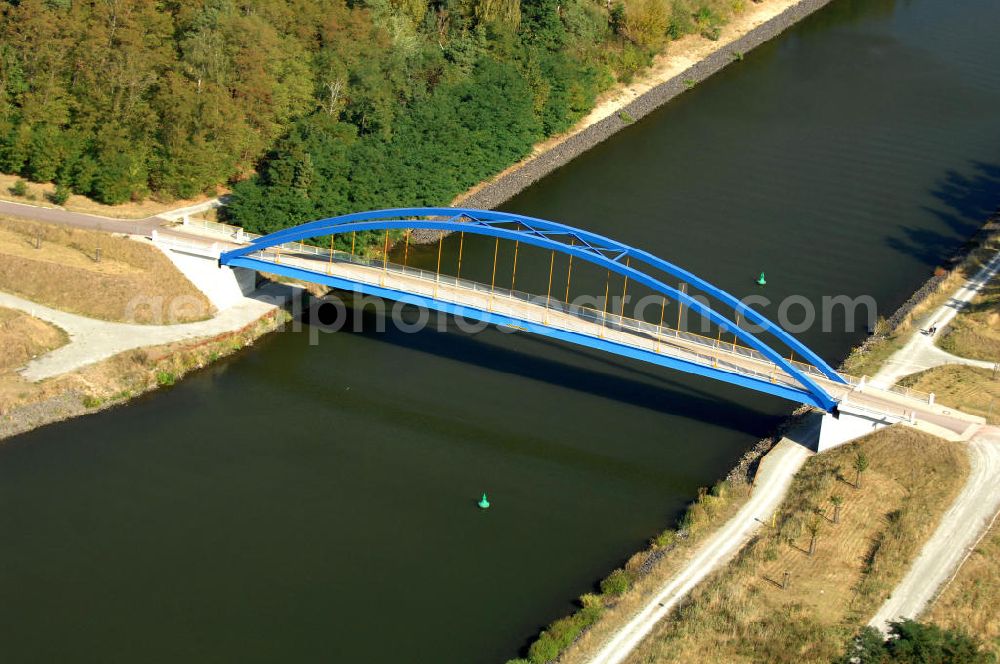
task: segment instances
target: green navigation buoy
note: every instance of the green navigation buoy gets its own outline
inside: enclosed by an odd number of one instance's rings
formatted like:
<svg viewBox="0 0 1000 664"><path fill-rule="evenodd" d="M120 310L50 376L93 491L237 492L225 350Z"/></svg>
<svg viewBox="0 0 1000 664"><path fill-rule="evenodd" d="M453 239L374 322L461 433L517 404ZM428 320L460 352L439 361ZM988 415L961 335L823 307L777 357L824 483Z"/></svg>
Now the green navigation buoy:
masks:
<svg viewBox="0 0 1000 664"><path fill-rule="evenodd" d="M487 494L484 492L481 499L478 503L479 508L483 509L487 509L491 506L487 498Z"/></svg>
<svg viewBox="0 0 1000 664"><path fill-rule="evenodd" d="M763 273L762 271L756 283L759 285L766 285L766 280L764 271Z"/></svg>

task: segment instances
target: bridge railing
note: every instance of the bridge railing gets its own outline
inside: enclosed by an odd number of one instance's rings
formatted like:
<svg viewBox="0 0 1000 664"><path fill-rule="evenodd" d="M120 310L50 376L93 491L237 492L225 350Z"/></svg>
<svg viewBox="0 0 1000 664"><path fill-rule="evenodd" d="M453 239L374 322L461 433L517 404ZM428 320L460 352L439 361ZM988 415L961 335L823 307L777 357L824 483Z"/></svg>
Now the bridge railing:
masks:
<svg viewBox="0 0 1000 664"><path fill-rule="evenodd" d="M689 347L671 347L702 362L737 373L771 381L797 386L797 382L757 350L735 343L636 319L523 291L483 283L391 262L385 263L380 259L363 257L339 250L331 250L295 242L283 245L276 251L256 252L280 261L281 257L300 257L314 262L323 261L327 267L340 263L347 263L375 269L390 274L417 278L428 284L428 292L432 294L434 286L450 286L488 295L494 299L506 299L534 304L554 313L563 313L608 329L637 334L645 339L651 347L659 352L661 347L680 341L710 350L712 354L697 351ZM755 360L770 367L766 373L720 359L720 354ZM888 391L928 403L930 394L900 386L892 386ZM792 359L790 363L803 372L816 378L825 379L826 375L811 365ZM859 378L846 374L840 374L850 386L855 387L861 383ZM546 314L542 314L536 322L545 323ZM316 265L322 272L325 267Z"/></svg>
<svg viewBox="0 0 1000 664"><path fill-rule="evenodd" d="M727 342L689 332L681 331L668 327L631 319L645 330L661 336L671 336L695 343L712 346L722 352L727 352L765 362L770 361L758 351L735 342ZM336 262L346 262L373 267L382 267L382 262L377 259L367 259L347 252L306 244L302 242L278 244L278 250L288 255L310 255L322 258ZM241 239L247 242L257 239L260 235L243 231L239 227L203 219L190 219L189 225L225 235L229 239ZM390 263L391 269L395 271L403 270L407 273L420 278L442 280L455 279L446 275L440 275L431 272L417 269ZM789 358L790 363L803 373L820 378L826 378L824 374L813 365ZM461 286L472 288L483 286L478 282L462 280ZM850 385L858 385L859 379L845 374L841 374ZM494 288L493 292L504 292L510 289Z"/></svg>
<svg viewBox="0 0 1000 664"><path fill-rule="evenodd" d="M356 255L348 252L296 242L278 245L269 252L256 252L262 255L267 253L280 262L280 255L295 256L332 263L348 263L415 277L424 281L464 288L477 292L490 293L492 297L508 298L527 302L542 306L551 311L562 312L609 328L641 334L659 345L672 341L682 341L711 349L714 355L705 355L688 349L684 350L716 365L720 364L719 353L752 359L774 367L770 373L762 373L722 361L727 367L731 366L740 373L750 373L758 377L796 384L785 373L760 352L733 341L727 341L615 314L501 287L491 287L481 283L425 270ZM244 231L239 227L196 217L187 221L188 226L200 227L239 242L249 242L263 236ZM930 402L930 394L902 386L891 386L888 391L910 398ZM790 358L789 362L800 371L815 378L825 379L826 375L812 365ZM841 377L852 387L859 386L860 378L841 373Z"/></svg>
<svg viewBox="0 0 1000 664"><path fill-rule="evenodd" d="M679 354L714 367L763 380L798 386L796 382L757 351L738 345L722 342L699 335L575 304L570 304L535 294L437 273L431 271L351 254L347 252L291 243L255 252L250 256L277 263L295 258L309 260L312 272L331 274L335 265L345 263L373 269L386 274L416 278L428 285L428 293L432 294L442 287L453 287L479 293L496 301L508 300L533 304L543 309L536 322L546 324L547 315L562 313L583 321L602 326L608 330L630 333L644 338L649 349L666 354L668 349L673 349L673 355ZM768 371L760 371L728 361L719 354L757 359L771 367ZM676 341L684 341L705 351L687 346L677 346ZM376 279L368 281L374 285L378 283Z"/></svg>
<svg viewBox="0 0 1000 664"><path fill-rule="evenodd" d="M187 228L202 229L221 236L230 241L247 243L263 236L256 234L245 231L240 227L197 217L189 217L184 221L183 226Z"/></svg>
<svg viewBox="0 0 1000 664"><path fill-rule="evenodd" d="M930 393L924 392L903 386L899 385L892 385L886 390L913 399L915 399L930 403Z"/></svg>

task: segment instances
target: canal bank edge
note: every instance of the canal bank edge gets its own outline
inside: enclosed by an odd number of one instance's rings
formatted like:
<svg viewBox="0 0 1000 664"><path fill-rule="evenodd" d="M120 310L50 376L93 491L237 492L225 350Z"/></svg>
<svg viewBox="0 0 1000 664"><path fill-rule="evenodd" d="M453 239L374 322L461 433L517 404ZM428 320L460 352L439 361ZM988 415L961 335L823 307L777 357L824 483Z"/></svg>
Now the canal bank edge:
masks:
<svg viewBox="0 0 1000 664"><path fill-rule="evenodd" d="M788 434L803 424L811 408L803 404L779 423L771 435L761 439L747 450L732 469L710 490L703 489L677 522L676 530L669 528L651 539L650 546L631 555L625 563L600 582L601 594L586 593L578 601L580 608L572 614L556 620L540 632L524 651L529 657L508 660L507 664L536 664L531 654L545 651L558 643L560 647L550 661L557 662L593 628L606 608L612 608L630 593L637 593L633 586L648 577L672 552L681 555L723 527L746 500L743 494L754 486L757 471L764 457ZM887 344L891 334L904 328L918 309L939 295L952 273L969 265L979 250L1000 231L1000 208L948 259L888 318L884 329L876 329L844 359L840 369L854 357L870 352L873 347ZM721 499L722 505L705 517L703 508L707 499L710 503L715 498ZM606 592L612 579L620 580L625 586L621 593Z"/></svg>
<svg viewBox="0 0 1000 664"><path fill-rule="evenodd" d="M992 238L1000 235L1000 209L996 210L970 238L963 243L930 277L881 324L877 325L863 341L851 351L837 369L842 372L874 375L886 359L883 355L890 350L894 340L900 335L913 332L908 328L914 317L927 305L932 303L959 270L974 268L971 264L978 252L985 248ZM862 366L866 371L860 372L855 370Z"/></svg>
<svg viewBox="0 0 1000 664"><path fill-rule="evenodd" d="M0 415L0 446L7 439L49 424L123 405L135 398L151 391L172 385L186 374L209 366L216 361L249 347L262 337L282 327L290 318L288 312L281 308L270 311L243 328L214 336L160 346L149 346L131 350L50 380L52 392L39 400L19 405Z"/></svg>
<svg viewBox="0 0 1000 664"><path fill-rule="evenodd" d="M491 179L462 194L452 202L453 206L473 207L489 209L498 206L552 172L707 78L739 59L746 53L775 37L804 18L827 5L832 0L801 0L749 30L734 40L720 47L688 68L651 88L606 117L578 131L572 131L540 152L530 156ZM438 239L439 232L415 234L411 236L414 241L429 241Z"/></svg>

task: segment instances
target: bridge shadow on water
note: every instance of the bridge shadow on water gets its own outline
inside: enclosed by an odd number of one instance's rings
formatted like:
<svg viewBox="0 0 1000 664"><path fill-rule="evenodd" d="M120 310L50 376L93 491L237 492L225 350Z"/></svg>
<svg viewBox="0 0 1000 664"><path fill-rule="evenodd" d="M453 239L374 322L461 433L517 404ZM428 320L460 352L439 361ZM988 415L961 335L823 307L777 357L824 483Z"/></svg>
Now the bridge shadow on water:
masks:
<svg viewBox="0 0 1000 664"><path fill-rule="evenodd" d="M434 325L417 332L403 332L387 322L384 332L377 332L375 313L365 310L359 328L355 328L356 311L350 313L345 330L362 329L358 333L383 342L489 370L547 383L556 387L595 395L664 414L715 425L722 423L728 428L752 436L765 436L790 409L782 410L782 399L752 392L752 399L759 399L762 408L755 408L737 399L747 399L745 388L715 382L716 391L691 386L698 377L688 376L683 382L670 377L671 369L655 367L656 371L642 368L639 361L611 355L526 333L518 333L518 344L528 344L530 351L513 348L503 342L506 335L492 328L480 333L469 333L458 328L453 317L447 316L447 332L438 332ZM572 357L571 361L546 357L553 354ZM603 366L610 371L599 370L597 366Z"/></svg>

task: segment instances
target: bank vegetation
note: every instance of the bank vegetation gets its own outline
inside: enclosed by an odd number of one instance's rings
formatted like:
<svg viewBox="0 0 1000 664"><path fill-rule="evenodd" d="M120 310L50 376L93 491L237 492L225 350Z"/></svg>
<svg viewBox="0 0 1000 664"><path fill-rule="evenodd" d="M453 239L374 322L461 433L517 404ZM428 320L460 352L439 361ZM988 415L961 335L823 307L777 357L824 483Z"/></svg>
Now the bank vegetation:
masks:
<svg viewBox="0 0 1000 664"><path fill-rule="evenodd" d="M50 423L120 405L135 397L152 390L171 386L183 376L250 346L262 336L282 326L289 318L284 310L274 310L242 329L205 338L131 350L63 375L38 382L28 381L15 371L25 362L7 363L0 371L0 440L13 436ZM5 334L0 321L0 334L6 342L25 343L25 336ZM29 324L34 328L45 323L34 321Z"/></svg>

